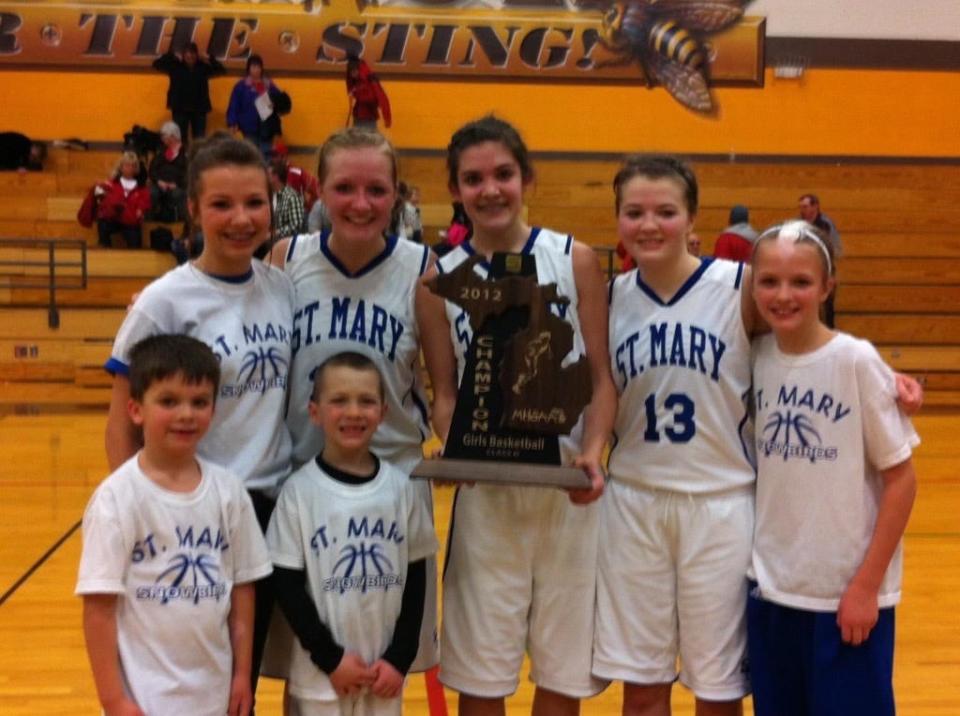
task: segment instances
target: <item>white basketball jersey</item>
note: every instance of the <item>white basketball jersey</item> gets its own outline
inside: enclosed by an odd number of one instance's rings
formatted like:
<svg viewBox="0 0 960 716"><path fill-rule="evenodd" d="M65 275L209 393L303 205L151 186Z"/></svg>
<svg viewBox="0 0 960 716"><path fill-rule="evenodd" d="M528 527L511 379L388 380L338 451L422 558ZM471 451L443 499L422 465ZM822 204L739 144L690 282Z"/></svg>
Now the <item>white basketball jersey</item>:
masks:
<svg viewBox="0 0 960 716"><path fill-rule="evenodd" d="M664 302L641 280L636 270L617 276L610 288L610 350L613 376L620 396L609 468L612 478L640 487L695 493L715 492L751 484L755 480L747 405L750 382L750 343L741 318L742 264L707 258L669 301Z"/></svg>
<svg viewBox="0 0 960 716"><path fill-rule="evenodd" d="M308 409L315 369L331 356L348 350L364 354L375 363L383 376L387 412L372 441L372 451L408 473L422 457L421 442L430 435L427 404L422 390L419 365L419 339L415 315L415 289L429 261L429 247L390 237L383 252L358 272L350 273L328 248L329 233L296 236L291 241L286 260L286 270L293 282L296 294L291 343L293 358L287 420L293 440L293 465L302 465L318 454L323 446L323 432L309 421Z"/></svg>
<svg viewBox="0 0 960 716"><path fill-rule="evenodd" d="M573 237L535 226L521 252L535 256L537 280L540 285L556 283L558 295L569 299L569 305L559 307L554 305L550 308L573 327L574 335L573 348L560 364L565 367L578 359L586 353L581 331L577 308L578 298L572 263ZM446 315L451 327L451 338L458 365L458 382L462 377L465 366L465 356L473 336L468 314L459 306L448 300L446 304ZM468 239L437 261L440 273L449 273L476 253ZM577 452L582 426L582 416L568 438L561 438L561 451L566 461ZM488 278L490 265L485 261L475 266L475 272L484 278Z"/></svg>

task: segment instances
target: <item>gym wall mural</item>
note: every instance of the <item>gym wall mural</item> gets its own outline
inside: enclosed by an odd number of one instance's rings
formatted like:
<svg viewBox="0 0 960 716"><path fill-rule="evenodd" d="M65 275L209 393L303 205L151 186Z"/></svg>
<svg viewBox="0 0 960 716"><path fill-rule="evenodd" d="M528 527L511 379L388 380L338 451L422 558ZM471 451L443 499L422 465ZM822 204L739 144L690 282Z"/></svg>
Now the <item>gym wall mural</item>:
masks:
<svg viewBox="0 0 960 716"><path fill-rule="evenodd" d="M202 54L211 54L232 69L241 70L250 53L260 54L276 76L342 75L348 56L360 56L381 76L448 78L460 80L616 83L646 86L669 93L682 105L703 116L718 110L710 86L762 87L764 74L765 18L746 15L750 0L628 0L622 3L590 0L491 0L487 2L405 0L370 3L363 0L338 0L293 2L242 2L148 0L115 3L0 2L0 68L145 71L158 55L196 41Z"/></svg>

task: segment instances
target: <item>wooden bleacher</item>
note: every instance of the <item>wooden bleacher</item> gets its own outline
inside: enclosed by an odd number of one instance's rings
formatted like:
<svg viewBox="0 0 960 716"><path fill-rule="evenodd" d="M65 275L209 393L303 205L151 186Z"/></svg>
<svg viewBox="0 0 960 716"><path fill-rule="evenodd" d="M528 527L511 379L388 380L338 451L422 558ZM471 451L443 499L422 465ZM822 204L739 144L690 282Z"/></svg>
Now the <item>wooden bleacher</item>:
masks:
<svg viewBox="0 0 960 716"><path fill-rule="evenodd" d="M758 229L796 215L797 197L813 190L842 233L845 255L838 263L838 324L842 329L872 340L892 366L925 380L928 405L960 405L960 166L935 164L703 163L696 166L701 184L701 206L696 225L705 254L712 252L715 237L726 224L730 205L741 203L749 206L753 225ZM74 218L87 187L108 174L116 157L114 152L53 150L46 173L0 173L0 238L79 238L87 242L90 274L86 290L60 293L61 327L56 331L47 328L44 289L0 288L0 402L106 402L108 381L101 367L130 294L173 265L172 258L151 252L96 249L96 231L79 227ZM615 161L540 158L535 164L538 179L526 198L529 223L561 228L594 246L614 246L615 234L611 181L618 165ZM443 158L401 157L401 177L420 188L425 239L433 244L451 216ZM315 160L311 153L292 156L292 162L313 171Z"/></svg>
<svg viewBox="0 0 960 716"><path fill-rule="evenodd" d="M61 158L54 160L56 169L42 174L0 173L0 238L79 239L87 244L88 285L82 290L58 289L59 323L57 328L48 327L49 290L32 279L27 287L20 278L42 278L47 269L30 268L0 285L0 404L55 404L104 405L110 400L110 378L102 369L131 295L174 265L173 257L146 250L133 251L97 249L95 229L83 229L74 218L83 195L49 193L62 184L59 167L70 163ZM45 254L45 249L5 248L0 253L6 259L36 260ZM83 180L87 187L102 176L102 171L88 169ZM110 165L104 153L92 161ZM76 274L75 268L60 273Z"/></svg>

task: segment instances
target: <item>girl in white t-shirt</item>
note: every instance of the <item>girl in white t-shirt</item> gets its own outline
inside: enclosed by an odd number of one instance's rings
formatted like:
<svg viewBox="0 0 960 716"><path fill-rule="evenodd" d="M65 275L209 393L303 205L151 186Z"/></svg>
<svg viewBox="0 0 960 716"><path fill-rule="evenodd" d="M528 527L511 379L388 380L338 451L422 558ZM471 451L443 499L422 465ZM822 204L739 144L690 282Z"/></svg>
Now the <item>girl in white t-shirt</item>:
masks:
<svg viewBox="0 0 960 716"><path fill-rule="evenodd" d="M106 429L106 451L112 471L136 453L143 442L126 411L130 397L129 350L139 341L154 334L187 334L207 344L220 360L221 378L216 399L216 410L209 431L198 445L198 455L233 472L249 493L261 528L266 529L280 485L290 472L291 440L283 419L290 362L294 287L282 272L253 259L254 251L271 237L271 199L266 167L258 150L251 143L216 134L193 148L188 175L188 206L195 226L202 228L205 249L196 260L173 269L146 287L132 306L118 332L106 369L113 375L113 388ZM269 579L257 581L253 677L255 689L259 660L273 603Z"/></svg>
<svg viewBox="0 0 960 716"><path fill-rule="evenodd" d="M760 314L774 331L755 344L753 376L758 470L756 527L750 575L755 582L748 603L749 650L755 712L760 716L868 714L881 716L894 713L892 685L894 606L900 599L901 541L917 489L910 451L920 440L899 410L894 376L870 343L830 329L820 321L819 310L834 286L831 245L808 223L796 220L767 230L757 240L753 260L753 293Z"/></svg>

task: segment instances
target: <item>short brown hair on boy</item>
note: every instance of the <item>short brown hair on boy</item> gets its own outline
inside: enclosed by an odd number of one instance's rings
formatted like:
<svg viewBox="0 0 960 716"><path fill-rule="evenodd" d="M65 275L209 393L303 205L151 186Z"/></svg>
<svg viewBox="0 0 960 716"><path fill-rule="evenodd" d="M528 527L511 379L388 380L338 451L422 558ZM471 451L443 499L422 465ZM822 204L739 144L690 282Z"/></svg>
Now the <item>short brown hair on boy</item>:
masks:
<svg viewBox="0 0 960 716"><path fill-rule="evenodd" d="M209 382L213 385L215 394L220 378L219 360L208 345L192 337L180 334L159 334L141 340L131 349L129 378L130 384L130 395L134 400L141 401L147 389L154 383L175 375L181 376L185 382L192 384Z"/></svg>
<svg viewBox="0 0 960 716"><path fill-rule="evenodd" d="M331 356L318 366L314 373L314 381L311 401L315 402L319 400L323 385L323 375L327 368L346 367L361 371L371 371L377 375L381 402L385 397L385 393L383 377L375 363L367 356L356 352L346 351Z"/></svg>

